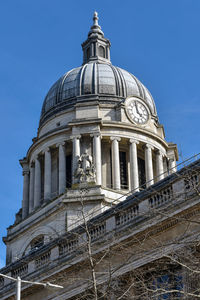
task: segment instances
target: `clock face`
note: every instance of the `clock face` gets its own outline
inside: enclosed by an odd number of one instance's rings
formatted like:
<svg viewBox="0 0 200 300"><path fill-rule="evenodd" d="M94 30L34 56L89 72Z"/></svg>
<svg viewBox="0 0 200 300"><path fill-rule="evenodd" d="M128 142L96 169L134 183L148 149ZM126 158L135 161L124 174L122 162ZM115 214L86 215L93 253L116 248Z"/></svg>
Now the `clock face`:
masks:
<svg viewBox="0 0 200 300"><path fill-rule="evenodd" d="M142 101L132 98L133 99L129 98L128 101L126 108L129 118L133 121L138 124L144 124L148 121L149 117L148 109L146 107L142 102Z"/></svg>

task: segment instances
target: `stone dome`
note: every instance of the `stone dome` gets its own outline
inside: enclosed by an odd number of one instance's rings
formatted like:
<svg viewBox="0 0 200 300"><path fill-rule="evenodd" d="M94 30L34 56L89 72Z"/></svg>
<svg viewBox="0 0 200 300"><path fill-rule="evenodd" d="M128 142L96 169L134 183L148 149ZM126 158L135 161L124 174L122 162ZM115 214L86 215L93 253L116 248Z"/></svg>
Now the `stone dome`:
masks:
<svg viewBox="0 0 200 300"><path fill-rule="evenodd" d="M118 102L130 96L137 96L144 100L148 105L153 115L156 115L156 110L154 101L149 91L136 77L127 71L115 66L111 64L95 62L89 62L80 67L71 70L62 76L50 89L45 98L42 109L41 115L40 124L53 115L68 108L76 103L80 101L84 101L84 96L87 96L87 101L93 99L105 103L109 103Z"/></svg>
<svg viewBox="0 0 200 300"><path fill-rule="evenodd" d="M40 126L45 121L56 114L69 108L78 102L97 100L100 103L114 104L123 101L129 96L138 96L148 105L152 115L156 116L156 110L154 101L150 93L138 79L130 73L118 67L113 66L110 61L110 41L104 37L104 33L98 23L98 17L96 12L93 19L94 23L88 34L88 39L82 44L83 54L83 66L71 70L62 76L50 89L45 98L42 108L40 122Z"/></svg>

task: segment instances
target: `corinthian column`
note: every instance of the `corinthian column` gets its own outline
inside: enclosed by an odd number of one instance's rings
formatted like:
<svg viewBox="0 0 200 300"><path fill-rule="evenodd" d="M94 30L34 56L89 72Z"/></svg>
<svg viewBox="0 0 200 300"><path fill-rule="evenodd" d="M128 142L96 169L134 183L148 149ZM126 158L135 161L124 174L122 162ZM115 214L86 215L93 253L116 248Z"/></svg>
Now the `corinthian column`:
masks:
<svg viewBox="0 0 200 300"><path fill-rule="evenodd" d="M93 159L96 171L96 183L97 185L101 185L102 184L102 180L101 163L101 137L100 133L92 134L91 133L91 137L93 137Z"/></svg>
<svg viewBox="0 0 200 300"><path fill-rule="evenodd" d="M63 142L58 144L57 143L57 147L59 147L59 194L61 194L65 192L66 186L66 159L65 146L65 142Z"/></svg>
<svg viewBox="0 0 200 300"><path fill-rule="evenodd" d="M50 148L47 148L44 152L44 200L49 200L51 197L51 153Z"/></svg>
<svg viewBox="0 0 200 300"><path fill-rule="evenodd" d="M26 218L28 214L29 208L29 172L28 170L24 170L23 173L24 178L23 185L23 193L22 210L22 219Z"/></svg>
<svg viewBox="0 0 200 300"><path fill-rule="evenodd" d="M38 207L40 205L41 197L41 166L40 161L38 155L35 159L35 172L34 189L34 208Z"/></svg>
<svg viewBox="0 0 200 300"><path fill-rule="evenodd" d="M146 181L146 186L148 187L154 183L153 176L153 166L152 155L152 151L153 147L151 145L147 144L145 146L145 165Z"/></svg>
<svg viewBox="0 0 200 300"><path fill-rule="evenodd" d="M160 150L159 149L156 153L156 171L157 181L158 181L164 178L164 171L163 160L163 156Z"/></svg>
<svg viewBox="0 0 200 300"><path fill-rule="evenodd" d="M117 190L120 190L121 186L120 179L120 169L119 152L119 141L122 139L118 137L111 137L112 145L112 172L113 184L113 188Z"/></svg>
<svg viewBox="0 0 200 300"><path fill-rule="evenodd" d="M29 168L28 163L26 158L20 160L20 165L22 166L23 170L23 192L22 209L22 219L26 218L28 214L29 210Z"/></svg>
<svg viewBox="0 0 200 300"><path fill-rule="evenodd" d="M80 140L81 136L79 135L75 136L71 136L72 141L73 145L72 163L72 182L75 183L75 181L74 174L77 168L77 163L80 156Z"/></svg>
<svg viewBox="0 0 200 300"><path fill-rule="evenodd" d="M30 214L33 210L34 206L34 180L35 168L32 162L30 165L30 177L29 192L29 212Z"/></svg>
<svg viewBox="0 0 200 300"><path fill-rule="evenodd" d="M131 190L136 191L134 192L139 191L139 181L138 166L137 149L137 144L139 144L139 142L133 139L130 139L130 150L129 148L130 156L130 174L131 186Z"/></svg>

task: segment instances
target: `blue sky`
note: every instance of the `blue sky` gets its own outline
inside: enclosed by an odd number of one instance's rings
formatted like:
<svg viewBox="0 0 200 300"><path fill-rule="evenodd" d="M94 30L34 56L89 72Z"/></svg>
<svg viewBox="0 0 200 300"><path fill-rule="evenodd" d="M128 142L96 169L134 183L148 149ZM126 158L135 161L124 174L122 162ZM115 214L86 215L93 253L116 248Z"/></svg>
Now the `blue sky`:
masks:
<svg viewBox="0 0 200 300"><path fill-rule="evenodd" d="M1 132L0 163L1 167L0 178L1 187L0 200L0 236L7 234L5 228L13 223L15 214L21 206L22 192L22 173L18 160L25 156L34 136L36 136L42 102L50 86L65 72L82 64L82 56L81 43L87 38L87 34L92 23L92 17L94 10L98 11L100 24L106 37L111 40L111 60L113 64L128 70L141 80L151 92L155 100L160 121L164 126L167 140L177 143L180 154L180 161L200 152L200 132L199 128L200 108L200 37L199 33L200 23L200 0L132 0L120 1L116 0L86 1L78 0L74 1L60 0L7 0L0 2L0 97L1 116L0 120ZM5 254L5 248L0 241L0 266L4 266Z"/></svg>

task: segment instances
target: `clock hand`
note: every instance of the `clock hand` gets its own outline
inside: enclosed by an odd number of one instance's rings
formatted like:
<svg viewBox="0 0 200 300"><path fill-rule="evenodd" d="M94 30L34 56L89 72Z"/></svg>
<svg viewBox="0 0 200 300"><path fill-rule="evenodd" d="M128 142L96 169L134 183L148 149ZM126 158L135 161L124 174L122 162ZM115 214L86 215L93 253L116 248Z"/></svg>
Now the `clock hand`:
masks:
<svg viewBox="0 0 200 300"><path fill-rule="evenodd" d="M141 118L142 115L139 111L138 106L135 102L136 111L138 115L139 114Z"/></svg>

